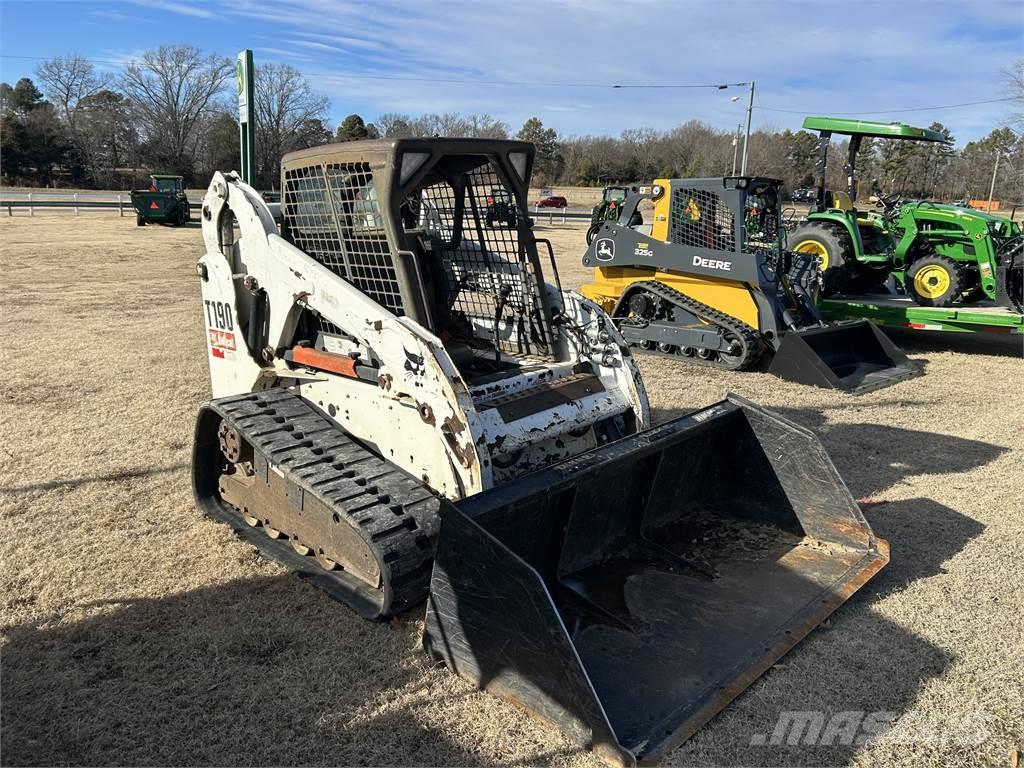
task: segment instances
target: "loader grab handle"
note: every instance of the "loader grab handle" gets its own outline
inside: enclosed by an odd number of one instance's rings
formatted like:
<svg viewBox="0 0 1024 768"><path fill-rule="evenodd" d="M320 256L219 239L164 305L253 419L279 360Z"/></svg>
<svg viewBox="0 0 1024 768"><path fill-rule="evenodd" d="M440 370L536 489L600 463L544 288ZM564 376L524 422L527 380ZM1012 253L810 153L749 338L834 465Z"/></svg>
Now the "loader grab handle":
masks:
<svg viewBox="0 0 1024 768"><path fill-rule="evenodd" d="M351 356L318 350L311 347L297 346L292 348L290 355L292 363L338 374L350 378L359 378L356 370L357 360Z"/></svg>

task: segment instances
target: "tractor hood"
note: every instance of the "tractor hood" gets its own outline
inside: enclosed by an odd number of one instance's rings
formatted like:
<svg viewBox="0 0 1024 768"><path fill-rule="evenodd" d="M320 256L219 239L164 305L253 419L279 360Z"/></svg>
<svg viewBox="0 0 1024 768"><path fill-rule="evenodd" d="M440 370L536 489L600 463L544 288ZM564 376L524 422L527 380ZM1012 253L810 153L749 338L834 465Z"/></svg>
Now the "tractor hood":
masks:
<svg viewBox="0 0 1024 768"><path fill-rule="evenodd" d="M905 207L917 207L932 210L938 210L951 213L963 220L971 220L987 222L991 228L995 227L1001 229L1004 224L1009 231L1004 236L1019 234L1020 226L1007 217L995 215L980 210L947 204L926 201L916 202L904 202Z"/></svg>

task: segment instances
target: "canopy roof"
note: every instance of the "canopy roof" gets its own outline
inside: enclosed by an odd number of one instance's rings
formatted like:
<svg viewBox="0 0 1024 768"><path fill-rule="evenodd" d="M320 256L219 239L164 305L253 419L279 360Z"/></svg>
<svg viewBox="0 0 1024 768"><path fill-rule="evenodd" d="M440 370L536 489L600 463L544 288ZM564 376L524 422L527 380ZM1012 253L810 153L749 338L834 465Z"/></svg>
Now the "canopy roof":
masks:
<svg viewBox="0 0 1024 768"><path fill-rule="evenodd" d="M940 132L896 122L887 123L844 118L837 118L817 116L807 116L802 124L805 129L817 131L827 131L832 133L852 136L857 135L868 137L938 142L948 142L947 138Z"/></svg>

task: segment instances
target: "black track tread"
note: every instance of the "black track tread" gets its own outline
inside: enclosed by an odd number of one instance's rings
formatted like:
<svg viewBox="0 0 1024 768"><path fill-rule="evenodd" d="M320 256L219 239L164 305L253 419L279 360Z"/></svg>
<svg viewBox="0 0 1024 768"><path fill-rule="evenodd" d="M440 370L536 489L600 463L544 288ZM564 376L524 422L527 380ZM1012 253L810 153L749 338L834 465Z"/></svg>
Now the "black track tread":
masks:
<svg viewBox="0 0 1024 768"><path fill-rule="evenodd" d="M268 462L284 472L286 477L325 503L334 512L350 520L381 569L384 603L378 618L386 618L422 602L427 596L440 518L440 500L423 483L361 445L299 397L282 388L278 388L215 400L207 405L229 422ZM369 594L379 592L366 585L362 588ZM316 542L303 542L315 547ZM335 572L323 571L328 576Z"/></svg>
<svg viewBox="0 0 1024 768"><path fill-rule="evenodd" d="M745 342L747 353L738 365L724 365L716 360L704 360L696 356L691 357L677 353L666 353L656 350L643 350L644 352L722 370L748 370L756 364L763 354L765 347L757 330L751 326L733 317L680 292L659 281L654 280L633 282L624 293L613 313L613 318L619 325L625 317L618 317L619 310L628 294L639 288L645 290L702 318L743 338ZM636 343L630 342L631 346L638 347Z"/></svg>

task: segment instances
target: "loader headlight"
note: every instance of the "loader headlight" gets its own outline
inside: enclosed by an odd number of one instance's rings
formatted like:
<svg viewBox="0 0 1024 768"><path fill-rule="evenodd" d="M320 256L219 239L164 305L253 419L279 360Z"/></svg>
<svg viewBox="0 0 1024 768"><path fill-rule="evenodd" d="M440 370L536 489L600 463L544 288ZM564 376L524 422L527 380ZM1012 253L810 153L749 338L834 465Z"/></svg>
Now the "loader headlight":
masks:
<svg viewBox="0 0 1024 768"><path fill-rule="evenodd" d="M201 280L205 282L208 281L208 271L206 265L201 262L196 264L196 273Z"/></svg>
<svg viewBox="0 0 1024 768"><path fill-rule="evenodd" d="M653 199L657 199L661 197L664 193L664 189L662 185L653 185L651 193Z"/></svg>

